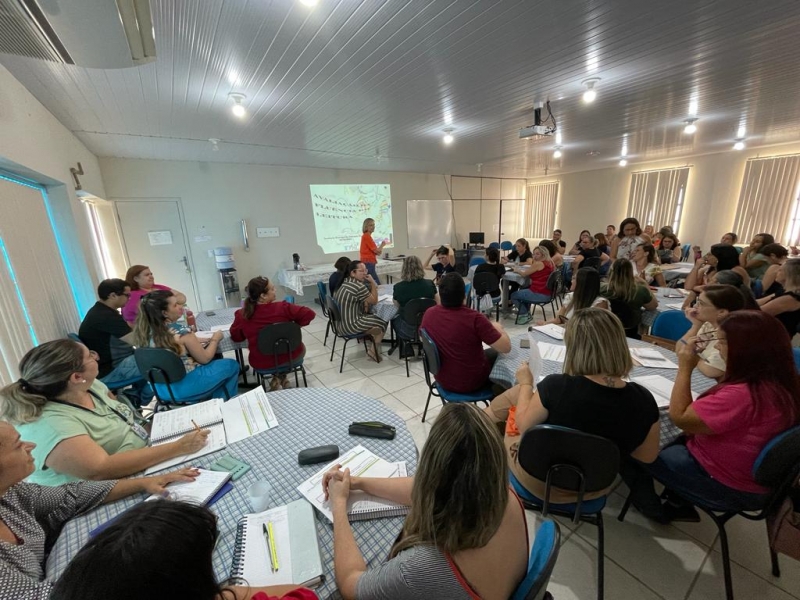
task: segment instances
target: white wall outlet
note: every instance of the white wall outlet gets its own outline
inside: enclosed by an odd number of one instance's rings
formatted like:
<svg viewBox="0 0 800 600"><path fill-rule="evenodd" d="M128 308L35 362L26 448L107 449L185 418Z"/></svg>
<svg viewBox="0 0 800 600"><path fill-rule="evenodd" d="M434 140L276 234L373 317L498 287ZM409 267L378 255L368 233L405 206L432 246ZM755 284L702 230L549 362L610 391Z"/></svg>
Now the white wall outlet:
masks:
<svg viewBox="0 0 800 600"><path fill-rule="evenodd" d="M223 303L223 298L221 295L217 295L216 298L216 302L221 305L222 301Z"/></svg>
<svg viewBox="0 0 800 600"><path fill-rule="evenodd" d="M257 237L261 238L272 237L279 237L280 235L278 227L273 227L269 228L257 228Z"/></svg>
<svg viewBox="0 0 800 600"><path fill-rule="evenodd" d="M213 259L215 257L213 249L208 249L207 253L208 257Z"/></svg>

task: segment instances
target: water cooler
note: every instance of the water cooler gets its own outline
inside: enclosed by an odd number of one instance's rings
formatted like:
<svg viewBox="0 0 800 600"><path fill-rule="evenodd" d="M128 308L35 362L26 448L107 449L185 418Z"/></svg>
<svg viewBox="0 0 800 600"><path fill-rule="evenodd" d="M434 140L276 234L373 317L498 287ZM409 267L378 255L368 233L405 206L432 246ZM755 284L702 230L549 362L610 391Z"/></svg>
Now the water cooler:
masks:
<svg viewBox="0 0 800 600"><path fill-rule="evenodd" d="M228 247L219 247L214 250L215 259L222 290L222 295L224 302L226 308L241 306L241 295L238 281L238 277L232 252L232 248Z"/></svg>

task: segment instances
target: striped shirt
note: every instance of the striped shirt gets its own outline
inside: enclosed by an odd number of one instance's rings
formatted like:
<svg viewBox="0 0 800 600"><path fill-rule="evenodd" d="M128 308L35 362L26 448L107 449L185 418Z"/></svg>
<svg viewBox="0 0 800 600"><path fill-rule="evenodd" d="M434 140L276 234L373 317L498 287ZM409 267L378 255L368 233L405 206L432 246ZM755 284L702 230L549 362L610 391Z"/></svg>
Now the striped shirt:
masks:
<svg viewBox="0 0 800 600"><path fill-rule="evenodd" d="M348 334L354 334L363 332L373 327L379 327L385 331L387 323L375 315L370 314L365 312L364 303L371 293L366 284L352 277L346 277L333 295L339 305L341 314L341 333Z"/></svg>

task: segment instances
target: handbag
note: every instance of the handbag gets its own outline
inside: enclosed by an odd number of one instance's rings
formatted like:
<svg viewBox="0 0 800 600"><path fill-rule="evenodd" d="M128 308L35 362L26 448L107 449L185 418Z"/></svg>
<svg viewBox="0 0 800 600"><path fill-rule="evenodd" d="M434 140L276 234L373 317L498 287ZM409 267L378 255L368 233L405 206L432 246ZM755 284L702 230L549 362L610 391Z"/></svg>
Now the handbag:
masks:
<svg viewBox="0 0 800 600"><path fill-rule="evenodd" d="M493 303L491 294L487 293L480 297L479 302L479 312L484 313L492 311L493 307Z"/></svg>

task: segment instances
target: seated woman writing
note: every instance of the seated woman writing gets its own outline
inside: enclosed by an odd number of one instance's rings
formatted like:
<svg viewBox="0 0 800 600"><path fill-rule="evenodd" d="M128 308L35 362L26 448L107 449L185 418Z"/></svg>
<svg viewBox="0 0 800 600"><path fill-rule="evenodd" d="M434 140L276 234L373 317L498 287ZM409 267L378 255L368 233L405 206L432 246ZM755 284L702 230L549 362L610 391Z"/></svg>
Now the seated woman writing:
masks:
<svg viewBox="0 0 800 600"><path fill-rule="evenodd" d="M279 600L316 600L318 596L310 590L293 585L259 587L219 585L213 567L212 556L219 534L216 516L206 508L179 501L152 501L141 503L126 511L110 526L88 542L73 559L53 589L50 600L78 600L97 599L138 600L148 598L161 598L201 600Z"/></svg>
<svg viewBox="0 0 800 600"><path fill-rule="evenodd" d="M575 281L575 289L568 304L561 307L555 318L547 321L537 321L537 325L541 325L550 323L557 324L564 324L573 316L576 311L594 306L604 309L608 309L608 301L600 295L600 275L595 269L585 268L578 271Z"/></svg>
<svg viewBox="0 0 800 600"><path fill-rule="evenodd" d="M681 338L676 346L679 367L670 399L669 414L672 421L687 435L661 451L655 463L626 474L626 482L632 491L633 504L646 516L664 522L671 520L700 520L690 503L696 502L722 510L760 510L768 490L756 483L752 474L755 460L761 451L773 438L797 424L800 419L800 384L794 363L789 337L782 325L773 317L758 311L736 311L720 321L716 337L717 347L726 364L725 373L720 383L693 400L691 386L691 376L699 361L702 342L697 336ZM668 502L663 505L654 489L653 477L667 487Z"/></svg>
<svg viewBox="0 0 800 600"><path fill-rule="evenodd" d="M579 311L567 322L564 339L566 350L563 375L548 375L538 385L534 382L528 363L523 363L516 373L518 384L494 399L484 412L496 423L505 422L505 445L509 458L512 485L520 496L535 501L545 497L545 483L528 475L517 462L517 452L522 434L534 425L547 424L563 426L609 439L618 445L621 456L631 456L644 463L654 461L658 452L660 426L658 408L652 394L639 384L624 381L633 366L621 322L612 313L598 308L587 308ZM552 487L551 500L559 504L576 502L576 493ZM593 499L607 494L606 490L584 495L584 500Z"/></svg>
<svg viewBox="0 0 800 600"><path fill-rule="evenodd" d="M25 440L10 424L0 421L0 527L0 598L19 600L41 600L49 597L54 583L45 579L45 564L49 550L67 521L96 507L139 493L162 494L169 483L194 480L198 472L193 469L182 469L157 476L115 481L80 482L45 488L24 481L35 469L31 452L36 445Z"/></svg>
<svg viewBox="0 0 800 600"><path fill-rule="evenodd" d="M412 600L484 598L490 600L510 598L526 574L528 547L526 520L523 506L508 485L506 454L496 428L480 410L467 403L448 403L442 409L422 450L415 476L410 478L366 478L351 476L349 469L342 471L338 465L324 476L322 484L333 514L335 575L339 591L346 600L382 600L392 598ZM351 490L358 490L411 507L400 535L385 563L368 568L359 550L347 517L347 500Z"/></svg>
<svg viewBox="0 0 800 600"><path fill-rule="evenodd" d="M96 379L98 371L97 358L83 345L66 338L44 343L26 353L19 365L20 379L0 390L0 418L13 424L31 446L35 469L27 481L50 487L81 480L105 480L129 476L161 462L199 450L205 445L208 431L191 432L173 442L153 447L148 446L149 434L129 405L116 400L103 383Z"/></svg>
<svg viewBox="0 0 800 600"><path fill-rule="evenodd" d="M275 285L267 277L257 277L250 280L245 289L247 295L242 309L236 311L233 324L230 329L231 339L237 343L247 340L249 353L248 359L251 366L256 370L270 369L288 363L290 358L288 354L279 354L277 364L273 354L262 354L258 346L258 338L261 330L271 324L287 322L293 322L303 327L309 324L317 314L310 308L283 301L276 301ZM287 385L287 374L272 376L270 383L270 390L275 391ZM298 360L305 355L305 347L301 344L291 356L291 360Z"/></svg>
<svg viewBox="0 0 800 600"><path fill-rule="evenodd" d="M214 359L219 343L223 337L222 332L216 331L206 346L188 327L178 324L183 310L174 294L169 291L155 291L143 297L133 332L135 345L141 347L151 347L167 349L180 357L186 370L186 378L171 384L175 397L184 402L196 402L213 398L232 398L238 393L239 364L233 359ZM160 397L170 397L165 385L157 384L156 389Z"/></svg>
<svg viewBox="0 0 800 600"><path fill-rule="evenodd" d="M359 261L352 261L349 266L349 274L334 294L334 298L339 306L341 314L341 333L348 334L369 333L375 343L375 347L369 343L364 344L368 357L375 362L382 362L381 344L387 325L386 321L377 316L370 313L369 308L378 302L378 292L377 285L368 273L365 265Z"/></svg>

